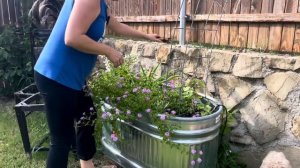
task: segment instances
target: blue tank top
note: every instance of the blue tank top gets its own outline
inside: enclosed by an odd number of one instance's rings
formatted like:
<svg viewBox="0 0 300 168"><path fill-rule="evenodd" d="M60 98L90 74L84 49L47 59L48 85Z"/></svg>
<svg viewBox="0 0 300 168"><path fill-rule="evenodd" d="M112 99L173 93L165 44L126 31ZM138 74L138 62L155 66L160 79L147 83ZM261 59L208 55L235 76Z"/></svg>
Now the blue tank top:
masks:
<svg viewBox="0 0 300 168"><path fill-rule="evenodd" d="M34 70L42 75L59 83L70 88L81 91L86 79L90 74L95 64L97 59L96 55L89 54L81 52L73 48L66 46L64 40L65 32L67 25L73 6L74 0L66 0L62 8L59 16L48 40L42 51L36 64ZM107 12L107 5L105 0L101 0L101 4L99 4L101 8L100 14L92 24L87 32L87 36L96 41L100 41L104 38L106 23L108 19Z"/></svg>

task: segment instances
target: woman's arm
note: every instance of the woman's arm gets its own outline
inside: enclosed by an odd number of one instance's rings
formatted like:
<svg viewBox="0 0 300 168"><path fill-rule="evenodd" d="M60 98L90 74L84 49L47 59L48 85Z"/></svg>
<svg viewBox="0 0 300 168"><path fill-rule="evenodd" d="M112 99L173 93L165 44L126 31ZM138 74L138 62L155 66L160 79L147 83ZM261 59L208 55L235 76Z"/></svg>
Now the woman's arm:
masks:
<svg viewBox="0 0 300 168"><path fill-rule="evenodd" d="M100 0L75 0L74 4L68 23L65 34L65 44L75 49L89 54L102 55L106 55L111 62L116 66L120 66L123 62L123 58L121 54L117 51L110 47L102 43L98 43L86 35L87 32L90 26L100 13Z"/></svg>
<svg viewBox="0 0 300 168"><path fill-rule="evenodd" d="M109 28L113 31L120 35L123 35L129 37L142 38L144 39L158 42L162 42L162 41L161 37L156 34L146 34L142 32L136 30L125 24L118 22L116 18L112 16L110 16L110 20L108 25L108 29Z"/></svg>

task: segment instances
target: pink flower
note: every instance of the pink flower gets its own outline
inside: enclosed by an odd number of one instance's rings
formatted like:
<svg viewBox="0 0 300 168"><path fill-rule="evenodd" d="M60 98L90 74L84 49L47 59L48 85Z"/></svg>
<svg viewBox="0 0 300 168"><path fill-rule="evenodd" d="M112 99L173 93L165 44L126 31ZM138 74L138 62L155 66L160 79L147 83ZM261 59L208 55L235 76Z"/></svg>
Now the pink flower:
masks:
<svg viewBox="0 0 300 168"><path fill-rule="evenodd" d="M129 115L131 115L131 111L129 110L127 110L126 114Z"/></svg>
<svg viewBox="0 0 300 168"><path fill-rule="evenodd" d="M118 139L117 135L113 133L112 135L111 133L111 138L114 142L118 141Z"/></svg>
<svg viewBox="0 0 300 168"><path fill-rule="evenodd" d="M107 119L107 115L106 112L102 114L102 119L105 119L103 120Z"/></svg>
<svg viewBox="0 0 300 168"><path fill-rule="evenodd" d="M200 159L199 157L197 160L198 163L201 163L202 161L201 157Z"/></svg>
<svg viewBox="0 0 300 168"><path fill-rule="evenodd" d="M138 118L142 118L143 117L141 113L138 113L137 117L138 115Z"/></svg>
<svg viewBox="0 0 300 168"><path fill-rule="evenodd" d="M167 116L164 114L163 113L160 117L160 120L166 120Z"/></svg>
<svg viewBox="0 0 300 168"><path fill-rule="evenodd" d="M165 132L165 136L168 137L170 136L170 133L169 132Z"/></svg>
<svg viewBox="0 0 300 168"><path fill-rule="evenodd" d="M146 109L146 112L149 113L151 112L151 109Z"/></svg>
<svg viewBox="0 0 300 168"><path fill-rule="evenodd" d="M151 90L146 88L145 87L142 91L142 93L148 94L146 93L151 93Z"/></svg>
<svg viewBox="0 0 300 168"><path fill-rule="evenodd" d="M176 115L176 111L174 110L172 110L171 113L172 115Z"/></svg>
<svg viewBox="0 0 300 168"><path fill-rule="evenodd" d="M172 81L169 81L168 86L172 88L170 89L175 89L175 84L174 80L170 80Z"/></svg>
<svg viewBox="0 0 300 168"><path fill-rule="evenodd" d="M129 96L125 94L124 96L123 94L123 97L124 99L128 97Z"/></svg>
<svg viewBox="0 0 300 168"><path fill-rule="evenodd" d="M136 93L138 90L138 88L134 88L133 91L133 93Z"/></svg>
<svg viewBox="0 0 300 168"><path fill-rule="evenodd" d="M197 163L193 160L191 162L192 167L193 166Z"/></svg>
<svg viewBox="0 0 300 168"><path fill-rule="evenodd" d="M192 154L196 154L198 152L194 149L192 149L191 152Z"/></svg>
<svg viewBox="0 0 300 168"><path fill-rule="evenodd" d="M121 101L121 97L117 97L116 99L117 101Z"/></svg>
<svg viewBox="0 0 300 168"><path fill-rule="evenodd" d="M203 151L201 149L199 152L200 155L203 155Z"/></svg>

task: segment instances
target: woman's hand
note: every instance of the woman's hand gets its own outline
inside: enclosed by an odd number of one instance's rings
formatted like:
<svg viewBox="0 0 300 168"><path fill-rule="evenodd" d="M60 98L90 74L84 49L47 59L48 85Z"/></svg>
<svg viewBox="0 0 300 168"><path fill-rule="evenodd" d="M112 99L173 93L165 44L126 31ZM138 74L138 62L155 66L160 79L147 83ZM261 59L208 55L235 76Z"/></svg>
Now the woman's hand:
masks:
<svg viewBox="0 0 300 168"><path fill-rule="evenodd" d="M145 37L145 39L157 42L163 42L163 40L159 35L155 34L146 34Z"/></svg>
<svg viewBox="0 0 300 168"><path fill-rule="evenodd" d="M106 55L109 60L114 64L114 67L118 67L124 63L124 61L123 57L121 53L113 49L112 49L108 51L107 55Z"/></svg>

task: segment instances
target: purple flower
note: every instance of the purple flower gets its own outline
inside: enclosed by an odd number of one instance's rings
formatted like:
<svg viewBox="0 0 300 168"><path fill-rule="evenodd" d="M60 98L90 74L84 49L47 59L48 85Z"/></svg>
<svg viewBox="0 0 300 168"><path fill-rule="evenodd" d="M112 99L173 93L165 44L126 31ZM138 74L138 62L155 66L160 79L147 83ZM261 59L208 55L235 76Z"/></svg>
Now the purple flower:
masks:
<svg viewBox="0 0 300 168"><path fill-rule="evenodd" d="M120 80L123 81L124 81L125 78L124 77L120 77Z"/></svg>
<svg viewBox="0 0 300 168"><path fill-rule="evenodd" d="M200 155L203 155L203 151L201 149L199 152Z"/></svg>
<svg viewBox="0 0 300 168"><path fill-rule="evenodd" d="M170 136L170 133L169 132L165 132L165 136L168 137Z"/></svg>
<svg viewBox="0 0 300 168"><path fill-rule="evenodd" d="M198 152L194 149L192 149L191 152L192 154L196 154Z"/></svg>
<svg viewBox="0 0 300 168"><path fill-rule="evenodd" d="M92 107L91 106L89 110L91 111L94 111L94 108Z"/></svg>
<svg viewBox="0 0 300 168"><path fill-rule="evenodd" d="M146 93L151 93L151 90L146 88L145 87L142 91L142 93L148 94Z"/></svg>
<svg viewBox="0 0 300 168"><path fill-rule="evenodd" d="M102 119L105 119L103 120L107 119L107 113L106 112L102 114Z"/></svg>
<svg viewBox="0 0 300 168"><path fill-rule="evenodd" d="M128 97L129 96L125 94L124 96L123 94L123 97L124 99Z"/></svg>
<svg viewBox="0 0 300 168"><path fill-rule="evenodd" d="M118 83L117 86L118 88L122 88L124 86L120 83Z"/></svg>
<svg viewBox="0 0 300 168"><path fill-rule="evenodd" d="M191 162L192 167L193 166L197 163L193 160Z"/></svg>
<svg viewBox="0 0 300 168"><path fill-rule="evenodd" d="M141 113L138 113L137 117L138 115L138 118L142 118L143 117Z"/></svg>
<svg viewBox="0 0 300 168"><path fill-rule="evenodd" d="M115 142L118 141L118 137L114 137L111 139Z"/></svg>
<svg viewBox="0 0 300 168"><path fill-rule="evenodd" d="M176 85L175 87L175 83L174 80L170 80L172 81L169 81L167 85L172 89L175 89Z"/></svg>
<svg viewBox="0 0 300 168"><path fill-rule="evenodd" d="M118 141L118 136L117 138L116 134L112 133L114 134L111 134L111 138L114 142Z"/></svg>
<svg viewBox="0 0 300 168"><path fill-rule="evenodd" d="M148 113L152 112L151 111L150 107L149 109L146 109L147 114Z"/></svg>
<svg viewBox="0 0 300 168"><path fill-rule="evenodd" d="M164 114L163 113L160 117L160 120L166 120L167 116Z"/></svg>
<svg viewBox="0 0 300 168"><path fill-rule="evenodd" d="M133 91L133 93L136 93L138 90L138 88L134 88Z"/></svg>
<svg viewBox="0 0 300 168"><path fill-rule="evenodd" d="M121 97L117 97L116 99L117 101L121 101Z"/></svg>
<svg viewBox="0 0 300 168"><path fill-rule="evenodd" d="M130 93L127 91L123 94L128 95Z"/></svg>
<svg viewBox="0 0 300 168"><path fill-rule="evenodd" d="M172 110L171 113L172 115L176 115L176 111L174 110Z"/></svg>
<svg viewBox="0 0 300 168"><path fill-rule="evenodd" d="M131 115L131 111L129 110L127 110L126 114L129 115Z"/></svg>
<svg viewBox="0 0 300 168"><path fill-rule="evenodd" d="M198 163L201 163L202 161L201 157L200 159L199 157L197 160Z"/></svg>

